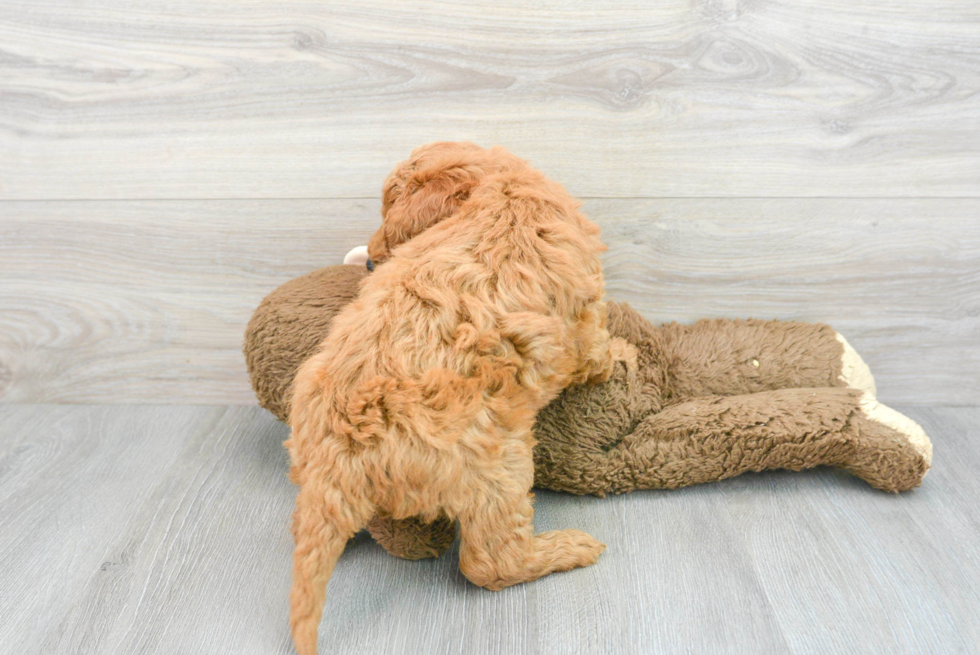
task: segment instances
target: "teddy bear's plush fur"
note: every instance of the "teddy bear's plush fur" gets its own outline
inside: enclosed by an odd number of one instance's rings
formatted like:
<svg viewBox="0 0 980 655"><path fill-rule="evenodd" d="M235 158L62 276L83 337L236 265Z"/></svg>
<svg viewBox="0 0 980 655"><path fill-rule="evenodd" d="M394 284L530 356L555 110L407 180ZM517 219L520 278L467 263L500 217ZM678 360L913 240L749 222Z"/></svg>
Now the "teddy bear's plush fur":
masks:
<svg viewBox="0 0 980 655"><path fill-rule="evenodd" d="M877 402L871 373L845 340L825 324L714 320L654 327L625 304L597 304L602 278L592 259L597 249L582 255L584 278L565 288L539 267L531 285L522 270L506 285L542 315L555 317L542 331L537 320L514 326L496 315L477 326L481 303L464 307L475 332L456 326L444 331L438 318L441 307L464 308L459 295L472 268L439 292L438 280L470 262L459 259L500 223L500 197L541 198L542 189L560 199L561 214L545 233L532 216L502 222L508 227L535 225L535 237L553 243L569 236L562 222L567 220L586 242L595 235L556 185L522 167L520 181L495 186L496 200L478 194L481 181L502 172L486 162L474 168L458 160L447 177L417 154L393 173L385 187L382 228L371 241L371 257L384 264L371 276L363 266L333 266L289 282L270 294L256 311L246 332L245 355L259 402L291 425L292 478L301 485L294 528L297 538L293 608L294 635L301 652L312 652L325 582L348 537L363 524L390 553L409 558L436 556L452 544L457 518L463 527L462 568L476 583L495 588L594 560L602 546L581 532L532 537L527 492L533 443L533 481L538 487L599 495L648 488L673 488L771 468L842 467L884 491L899 491L918 486L931 461L931 444L918 424ZM462 495L495 503L509 497L521 526L486 521L479 503L452 503L432 492L471 466ZM460 444L485 458L445 469L416 466L430 456L444 464ZM449 376L413 390L388 384L394 380L424 382L436 359ZM484 250L485 265L499 264L528 243L509 241L503 250ZM469 393L469 378L491 380L500 397ZM400 324L415 335L394 349L380 348L383 332L405 336ZM464 238L460 218L495 217ZM514 438L473 438L504 425ZM542 335L561 335L557 344L535 351ZM393 438L410 441L407 453L382 443ZM391 304L391 289L412 299L406 306ZM487 464L501 476L474 482ZM487 542L511 533L503 550ZM480 411L491 411L498 423L478 420ZM538 298L533 289L544 280L549 292ZM452 269L424 268L434 262L452 262ZM507 466L493 468L502 448ZM438 250L447 239L460 249ZM502 339L513 351L495 352ZM507 227L494 237L508 239ZM611 339L606 343L603 313ZM440 470L456 472L440 480Z"/></svg>
<svg viewBox="0 0 980 655"><path fill-rule="evenodd" d="M316 637L328 579L349 538L381 512L397 519L447 517L460 523L460 570L473 583L493 590L595 562L605 546L580 530L557 530L534 535L530 491L533 481L533 427L537 413L569 385L608 380L614 368L605 318L598 228L577 212L577 204L562 187L502 148L483 149L467 143L438 143L416 149L389 177L384 197L386 220L367 248L377 270L361 283L358 297L338 314L319 351L300 365L293 382L289 409L291 478L299 487L293 524L295 547L290 621L296 650L302 655L316 653Z"/></svg>
<svg viewBox="0 0 980 655"><path fill-rule="evenodd" d="M859 357L834 330L827 325L776 321L703 320L691 325L653 326L626 304L606 302L610 336L628 345L607 383L570 386L536 416L535 487L600 496L639 489L673 488L727 478L745 472L779 468L797 470L823 465L841 467L883 491L898 492L918 486L930 463L932 445L914 422L876 402L873 378ZM285 422L289 419L289 387L300 364L315 353L340 308L357 294L359 282L369 274L365 267L340 265L324 268L284 284L264 299L249 322L244 349L252 382L260 404ZM373 537L393 555L410 559L436 556L453 544L455 525L443 516L430 523L417 518L396 520L380 513L367 526Z"/></svg>

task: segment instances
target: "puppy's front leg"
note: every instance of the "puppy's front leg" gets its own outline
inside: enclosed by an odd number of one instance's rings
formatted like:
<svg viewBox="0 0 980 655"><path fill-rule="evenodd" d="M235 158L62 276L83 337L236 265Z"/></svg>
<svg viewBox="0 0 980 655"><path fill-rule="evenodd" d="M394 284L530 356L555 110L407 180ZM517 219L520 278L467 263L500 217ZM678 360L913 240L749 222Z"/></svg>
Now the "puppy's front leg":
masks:
<svg viewBox="0 0 980 655"><path fill-rule="evenodd" d="M604 303L598 302L590 305L583 311L576 327L576 336L580 355L579 360L579 369L573 377L572 383L601 383L607 381L613 373L616 354L611 348L610 334L606 328L606 308Z"/></svg>
<svg viewBox="0 0 980 655"><path fill-rule="evenodd" d="M569 570L595 563L605 546L591 536L579 530L552 531L534 535L533 512L530 490L533 479L533 463L530 450L530 431L528 427L518 448L505 444L501 455L492 467L482 461L477 483L468 488L464 504L458 508L461 532L460 569L473 584L495 590L533 580L553 572Z"/></svg>

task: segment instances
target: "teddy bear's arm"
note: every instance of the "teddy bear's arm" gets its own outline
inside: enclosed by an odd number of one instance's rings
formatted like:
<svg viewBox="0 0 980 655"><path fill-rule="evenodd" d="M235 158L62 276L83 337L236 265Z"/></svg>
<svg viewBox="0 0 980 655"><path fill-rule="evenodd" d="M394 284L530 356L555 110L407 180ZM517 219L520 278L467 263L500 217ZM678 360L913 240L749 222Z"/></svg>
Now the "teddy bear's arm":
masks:
<svg viewBox="0 0 980 655"><path fill-rule="evenodd" d="M676 404L644 417L616 446L608 449L580 449L539 467L535 479L539 486L581 494L621 493L638 489L675 488L722 479L746 472L770 469L800 470L826 464L841 467L883 491L901 491L917 486L931 462L931 446L923 430L908 418L877 403L871 395L849 388L800 388L733 396L708 396Z"/></svg>
<svg viewBox="0 0 980 655"><path fill-rule="evenodd" d="M367 528L372 537L390 554L404 559L413 560L438 557L453 544L456 533L455 522L444 516L438 518L432 522L426 522L417 516L404 519L398 519L382 514L372 519Z"/></svg>

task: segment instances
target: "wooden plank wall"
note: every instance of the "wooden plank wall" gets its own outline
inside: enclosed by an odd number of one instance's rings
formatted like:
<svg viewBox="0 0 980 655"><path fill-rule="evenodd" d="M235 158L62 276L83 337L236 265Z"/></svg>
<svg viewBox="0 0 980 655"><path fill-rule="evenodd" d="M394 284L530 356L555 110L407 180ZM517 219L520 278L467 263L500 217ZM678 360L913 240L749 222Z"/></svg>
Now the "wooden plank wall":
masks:
<svg viewBox="0 0 980 655"><path fill-rule="evenodd" d="M492 8L437 2L242 2L0 0L0 402L252 403L239 342L250 311L275 285L320 266L336 263L350 247L363 243L376 226L380 180L414 145L440 138L507 145L565 184L604 231L609 298L629 301L653 320L690 320L707 315L828 321L847 336L876 372L881 398L890 403L977 404L980 388L980 5L970 0L904 2L677 0L662 2L497 2Z"/></svg>

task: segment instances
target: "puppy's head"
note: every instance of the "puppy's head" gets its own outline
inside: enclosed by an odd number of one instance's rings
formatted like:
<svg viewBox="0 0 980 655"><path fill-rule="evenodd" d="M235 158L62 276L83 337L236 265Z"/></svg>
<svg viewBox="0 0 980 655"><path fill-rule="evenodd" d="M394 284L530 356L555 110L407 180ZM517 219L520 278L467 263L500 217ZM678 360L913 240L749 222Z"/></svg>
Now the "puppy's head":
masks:
<svg viewBox="0 0 980 655"><path fill-rule="evenodd" d="M500 147L485 149L468 142L436 142L416 148L408 159L395 167L384 183L382 199L382 226L369 241L368 252L371 263L383 263L390 255L391 250L455 213L485 177L519 164L520 160Z"/></svg>

